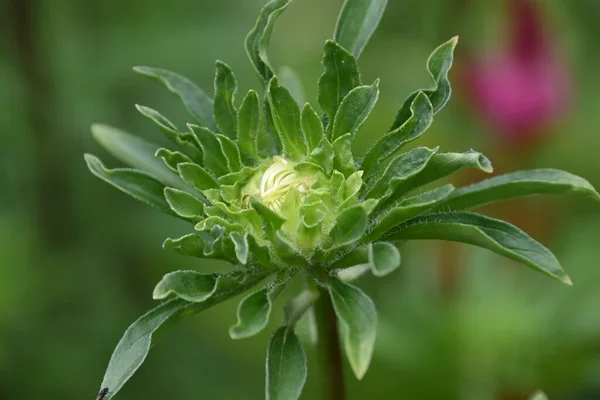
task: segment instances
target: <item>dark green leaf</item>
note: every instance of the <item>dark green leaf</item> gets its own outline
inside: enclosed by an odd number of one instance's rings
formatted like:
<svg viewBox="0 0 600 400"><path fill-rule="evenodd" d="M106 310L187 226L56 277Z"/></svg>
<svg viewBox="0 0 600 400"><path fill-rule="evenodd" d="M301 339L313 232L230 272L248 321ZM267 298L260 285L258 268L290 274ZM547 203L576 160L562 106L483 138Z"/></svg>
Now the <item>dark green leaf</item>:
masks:
<svg viewBox="0 0 600 400"><path fill-rule="evenodd" d="M375 342L377 319L377 315L375 307L371 299L357 287L347 284L337 279L333 278L328 282L329 290L334 309L340 324L340 328L345 350L351 366L354 373L358 379L362 379L367 371L371 360Z"/></svg>
<svg viewBox="0 0 600 400"><path fill-rule="evenodd" d="M306 141L301 129L300 118L300 112L297 104L287 89L279 85L276 78L272 78L268 87L268 100L272 115L272 119L278 135L283 147L284 154L294 160L301 160L307 153Z"/></svg>
<svg viewBox="0 0 600 400"><path fill-rule="evenodd" d="M539 169L522 171L496 176L472 185L458 189L436 208L441 208L455 210L462 210L494 202L525 196L541 194L554 194L575 193L582 194L600 201L600 196L587 180L567 172L551 169Z"/></svg>
<svg viewBox="0 0 600 400"><path fill-rule="evenodd" d="M331 237L333 241L332 247L335 248L353 243L360 239L367 229L368 221L368 214L362 206L358 205L347 209L338 215L335 225L331 232Z"/></svg>
<svg viewBox="0 0 600 400"><path fill-rule="evenodd" d="M494 219L478 214L463 212L443 213L423 216L412 219L399 226L385 235L385 240L403 240L434 239L461 242L485 248L538 270L567 284L571 284L570 280L555 257L549 250L516 227L503 221Z"/></svg>
<svg viewBox="0 0 600 400"><path fill-rule="evenodd" d="M249 294L239 303L237 311L237 323L229 328L229 334L232 339L238 339L247 338L255 335L264 329L268 323L272 308L273 303L275 299L281 291L282 285L272 286L267 285L266 287L258 291Z"/></svg>
<svg viewBox="0 0 600 400"><path fill-rule="evenodd" d="M181 217L195 221L199 220L204 214L204 203L200 200L189 193L177 189L169 188L165 188L164 193L165 198L174 212Z"/></svg>
<svg viewBox="0 0 600 400"><path fill-rule="evenodd" d="M295 400L299 398L306 380L307 374L307 367L306 356L298 338L291 327L281 326L271 337L268 344L266 366L266 400Z"/></svg>
<svg viewBox="0 0 600 400"><path fill-rule="evenodd" d="M328 140L327 138L323 138L319 144L311 153L308 160L311 162L316 164L323 168L324 172L328 175L331 174L334 164L334 159L335 155L333 146Z"/></svg>
<svg viewBox="0 0 600 400"><path fill-rule="evenodd" d="M178 171L182 179L187 183L192 186L201 191L208 189L214 188L218 188L219 186L216 180L205 169L198 165L194 163L182 163L177 165Z"/></svg>
<svg viewBox="0 0 600 400"><path fill-rule="evenodd" d="M331 133L332 141L343 135L350 133L352 139L356 133L368 117L372 110L378 98L379 92L379 80L376 80L372 86L360 86L353 89L343 99L335 116Z"/></svg>
<svg viewBox="0 0 600 400"><path fill-rule="evenodd" d="M419 92L410 105L411 116L399 127L389 132L377 141L374 146L369 149L362 162L361 169L365 171L366 176L378 173L379 166L385 159L401 149L404 145L416 139L429 128L433 120L433 109L428 97L423 92Z"/></svg>
<svg viewBox="0 0 600 400"><path fill-rule="evenodd" d="M188 111L198 123L211 129L217 128L213 115L213 104L212 99L203 92L200 88L187 78L181 75L162 69L141 66L139 67L133 67L134 71L150 78L162 84L169 90L180 98Z"/></svg>
<svg viewBox="0 0 600 400"><path fill-rule="evenodd" d="M94 175L134 198L147 204L159 210L169 214L175 215L166 201L163 192L166 186L154 178L141 171L130 169L118 169L108 170L97 157L86 153L84 157L88 167Z"/></svg>
<svg viewBox="0 0 600 400"><path fill-rule="evenodd" d="M259 76L267 83L273 77L274 73L268 59L267 52L271 34L277 17L287 8L290 0L272 0L264 6L260 12L255 26L249 33L245 40L245 49L250 60Z"/></svg>
<svg viewBox="0 0 600 400"><path fill-rule="evenodd" d="M258 154L257 149L257 139L260 126L260 105L258 95L255 91L250 90L243 100L239 111L237 132L238 130L238 145L247 155L253 159L256 159Z"/></svg>
<svg viewBox="0 0 600 400"><path fill-rule="evenodd" d="M345 48L351 51L353 55L357 58L359 57L378 25L382 17L387 4L387 0L346 0L344 4L338 19L335 31L334 40L339 43Z"/></svg>
<svg viewBox="0 0 600 400"><path fill-rule="evenodd" d="M231 172L235 172L239 171L242 167L240 152L238 147L235 142L226 136L218 134L214 136L216 137L220 145L222 154L225 156L227 163L228 170Z"/></svg>
<svg viewBox="0 0 600 400"><path fill-rule="evenodd" d="M403 125L411 115L410 107L415 97L422 91L429 97L435 113L439 112L449 100L451 95L451 86L448 78L448 74L453 62L453 53L459 37L455 36L447 42L441 45L432 52L427 61L427 69L434 83L434 88L425 90L418 90L411 94L403 103L390 130L392 131Z"/></svg>
<svg viewBox="0 0 600 400"><path fill-rule="evenodd" d="M188 126L196 138L203 151L203 166L218 177L230 173L227 163L227 159L223 153L220 142L217 138L215 133L206 128L195 125L188 124Z"/></svg>
<svg viewBox="0 0 600 400"><path fill-rule="evenodd" d="M324 138L324 128L321 120L309 103L306 103L302 109L301 120L301 125L302 131L307 141L309 151L315 150L320 144Z"/></svg>
<svg viewBox="0 0 600 400"><path fill-rule="evenodd" d="M351 90L361 85L360 75L355 58L345 49L333 41L328 40L325 45L325 49L322 64L325 70L318 82L318 101L321 108L330 121L334 121L335 116L342 101Z"/></svg>
<svg viewBox="0 0 600 400"><path fill-rule="evenodd" d="M216 61L216 72L214 84L214 88L215 92L213 110L216 123L223 134L231 138L236 138L237 118L237 111L234 105L234 96L237 89L237 83L234 75L230 67L221 61Z"/></svg>

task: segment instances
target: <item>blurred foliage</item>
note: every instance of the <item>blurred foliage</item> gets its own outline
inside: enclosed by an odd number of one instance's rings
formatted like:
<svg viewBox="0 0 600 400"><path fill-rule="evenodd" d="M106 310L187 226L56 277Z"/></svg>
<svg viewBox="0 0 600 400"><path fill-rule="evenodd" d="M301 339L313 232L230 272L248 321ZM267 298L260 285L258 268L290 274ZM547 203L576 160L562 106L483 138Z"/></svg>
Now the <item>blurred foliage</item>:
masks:
<svg viewBox="0 0 600 400"><path fill-rule="evenodd" d="M146 1L4 0L0 20L0 159L0 338L0 399L93 399L114 345L129 322L152 306L151 288L165 272L176 269L220 270L222 266L187 259L161 250L162 237L186 233L182 223L144 207L91 176L82 159L84 151L98 151L89 134L90 123L101 120L160 142L160 134L132 108L135 103L147 104L182 124L185 112L157 86L131 74L132 65L150 65L178 71L208 90L212 87L213 59L223 59L237 72L241 93L257 83L241 49L243 38L252 25L263 0L199 0ZM405 247L403 266L390 281L364 281L382 315L374 362L363 382L349 381L351 398L413 399L523 399L541 387L552 400L599 398L600 324L597 310L600 294L596 244L600 238L600 211L592 201L553 198L520 201L492 212L501 213L553 249L576 284L571 289L530 271L520 271L490 253L436 243ZM595 79L600 63L598 44L600 8L595 0L568 2L550 0L539 2L566 53L576 85L570 113L536 149L523 154L496 142L464 100L459 86L449 107L440 114L420 145L441 144L445 149L462 151L465 145L490 154L499 172L526 167L556 167L581 175L600 188L598 149L600 145L600 80ZM392 122L396 110L406 95L429 81L423 66L429 50L456 33L462 36L456 60L502 41L503 3L480 0L391 0L381 26L360 60L366 82L380 76L384 88L374 114L358 135L365 147ZM160 345L122 394L122 398L175 398L260 399L263 394L266 333L245 341L233 341L224 333L235 320L235 302L229 302L183 325ZM331 36L341 1L296 0L279 21L271 48L273 65L281 66L281 59L300 72L305 83L318 81L323 42ZM303 399L314 398L314 377L310 375ZM306 86L307 99L315 100L316 86ZM271 331L283 316L274 315Z"/></svg>

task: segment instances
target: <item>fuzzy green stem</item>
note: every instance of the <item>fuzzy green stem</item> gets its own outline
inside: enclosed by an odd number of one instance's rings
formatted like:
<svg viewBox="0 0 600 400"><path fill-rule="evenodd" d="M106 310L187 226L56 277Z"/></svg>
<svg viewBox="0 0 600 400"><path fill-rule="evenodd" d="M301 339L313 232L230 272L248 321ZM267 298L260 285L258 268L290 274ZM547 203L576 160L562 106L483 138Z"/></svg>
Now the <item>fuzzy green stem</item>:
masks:
<svg viewBox="0 0 600 400"><path fill-rule="evenodd" d="M343 364L338 331L337 320L329 294L326 289L320 288L320 296L314 307L315 317L317 329L317 341L316 348L319 367L319 376L322 395L322 400L345 400L345 393L343 371Z"/></svg>

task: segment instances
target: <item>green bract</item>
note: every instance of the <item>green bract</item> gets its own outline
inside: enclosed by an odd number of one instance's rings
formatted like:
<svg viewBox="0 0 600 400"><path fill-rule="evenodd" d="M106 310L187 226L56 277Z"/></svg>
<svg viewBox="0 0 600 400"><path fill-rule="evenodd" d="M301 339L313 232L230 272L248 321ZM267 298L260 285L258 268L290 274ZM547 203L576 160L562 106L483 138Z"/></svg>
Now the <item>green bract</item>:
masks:
<svg viewBox="0 0 600 400"><path fill-rule="evenodd" d="M306 358L293 326L320 296L329 295L339 321L343 345L355 375L360 379L368 369L374 347L377 317L372 300L358 288L347 283L368 271L383 277L400 266L399 241L419 239L436 239L463 242L488 249L570 284L568 277L550 251L513 225L465 210L499 200L534 194L577 192L599 199L599 195L586 180L562 171L546 169L497 176L465 188L446 185L425 191L420 188L466 167L492 173L491 161L473 149L462 153L442 153L439 148L416 147L405 152L401 149L424 133L450 97L451 87L447 77L457 39L453 38L433 51L426 64L434 86L413 92L402 105L391 126L364 155L353 152L352 143L378 99L380 82L363 83L356 61L380 20L387 1L347 0L340 15L333 40L326 41L317 104L301 104L281 82L292 80L293 92L299 92L293 71L278 79L268 59L267 48L276 18L288 5L288 0L273 0L264 7L244 44L251 62L264 84L264 96L253 90L238 96L236 79L227 64L217 60L213 98L185 77L160 69L136 66L135 71L160 83L179 98L192 117L186 128L178 127L152 108L136 106L142 115L151 120L174 145L170 150L105 125L95 125L91 131L101 145L132 168L107 169L95 155L84 156L92 173L136 199L191 223L189 235L165 240L163 247L188 256L226 260L234 266L228 274L208 274L195 271L176 271L165 276L154 289L154 299L166 301L131 325L113 353L101 389L109 388L106 400L116 394L142 363L154 340L156 331L252 288L241 301L229 332L233 340L252 336L266 327L275 300L293 275L302 274L308 277L309 287L286 305L286 322L270 338L267 361L266 397L272 399L296 399L306 379Z"/></svg>

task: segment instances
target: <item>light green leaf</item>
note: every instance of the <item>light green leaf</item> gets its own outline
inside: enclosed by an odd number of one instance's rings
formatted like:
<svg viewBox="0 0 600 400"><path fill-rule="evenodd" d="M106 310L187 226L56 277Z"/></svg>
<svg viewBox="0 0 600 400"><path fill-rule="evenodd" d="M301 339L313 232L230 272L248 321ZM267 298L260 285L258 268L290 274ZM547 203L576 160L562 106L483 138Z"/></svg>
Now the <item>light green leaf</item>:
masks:
<svg viewBox="0 0 600 400"><path fill-rule="evenodd" d="M407 221L384 236L385 240L403 240L434 239L461 242L485 248L540 271L569 285L571 282L556 258L549 250L516 227L505 222L477 214L465 212L457 212L455 213L444 213L421 216Z"/></svg>
<svg viewBox="0 0 600 400"><path fill-rule="evenodd" d="M230 67L221 61L216 61L216 73L214 83L214 88L215 92L213 108L214 118L218 127L222 133L230 138L236 138L237 118L237 111L233 103L236 90L237 90L237 83L234 75Z"/></svg>
<svg viewBox="0 0 600 400"><path fill-rule="evenodd" d="M364 240L367 242L373 241L380 237L386 232L398 225L408 220L424 213L441 203L450 196L455 189L453 185L449 184L412 197L401 200L391 207L385 210L382 216L375 217L373 224L369 227L369 231Z"/></svg>
<svg viewBox="0 0 600 400"><path fill-rule="evenodd" d="M335 153L332 145L327 138L323 138L319 144L311 153L308 159L308 161L316 164L322 167L324 172L328 175L332 173L332 171L334 164Z"/></svg>
<svg viewBox="0 0 600 400"><path fill-rule="evenodd" d="M237 323L229 328L229 334L232 339L241 339L250 337L256 335L266 327L271 313L273 303L275 299L281 291L282 285L271 286L267 285L263 289L249 294L239 303L237 310Z"/></svg>
<svg viewBox="0 0 600 400"><path fill-rule="evenodd" d="M399 251L393 244L385 242L379 242L377 243L372 243L356 248L331 266L334 269L345 269L367 265L374 275L378 277L382 277L387 275L397 269L401 264L401 256Z"/></svg>
<svg viewBox="0 0 600 400"><path fill-rule="evenodd" d="M203 221L208 221L213 225L206 230L197 234L189 234L177 239L167 238L163 244L163 248L173 250L180 254L187 256L203 258L214 258L224 260L233 263L237 263L233 244L228 240L224 240L224 234L225 228L222 226L215 226L215 217L210 217Z"/></svg>
<svg viewBox="0 0 600 400"><path fill-rule="evenodd" d="M159 147L140 138L104 124L94 124L91 129L92 134L99 144L114 156L123 162L135 168L143 171L154 177L167 185L184 189L185 186L178 176L169 170L160 159L159 160L154 156Z"/></svg>
<svg viewBox="0 0 600 400"><path fill-rule="evenodd" d="M458 189L436 208L441 209L461 210L495 202L525 196L541 194L560 194L571 193L582 194L600 201L600 196L587 180L567 172L553 169L539 169L535 170L519 171L494 177L469 186Z"/></svg>
<svg viewBox="0 0 600 400"><path fill-rule="evenodd" d="M160 148L155 152L155 157L162 159L165 165L174 173L178 174L177 165L181 163L188 163L193 161L188 157L182 153L175 151L171 151L164 148Z"/></svg>
<svg viewBox="0 0 600 400"><path fill-rule="evenodd" d="M203 167L210 171L218 177L230 173L227 163L227 159L223 153L220 142L217 138L215 133L206 128L195 125L188 124L189 129L191 130L197 140L203 151Z"/></svg>
<svg viewBox="0 0 600 400"><path fill-rule="evenodd" d="M250 198L252 207L256 210L261 217L272 227L273 233L281 227L286 220L286 219L281 216L270 209L257 199L253 197Z"/></svg>
<svg viewBox="0 0 600 400"><path fill-rule="evenodd" d="M219 186L218 182L214 179L210 173L200 166L194 163L182 163L177 165L178 172L182 179L188 184L192 186L201 191L213 188L218 188Z"/></svg>
<svg viewBox="0 0 600 400"><path fill-rule="evenodd" d="M277 78L272 78L269 83L268 88L268 100L270 107L272 116L272 120L283 147L284 154L294 160L301 160L307 153L306 141L301 129L299 108L292 96L286 88L278 84Z"/></svg>
<svg viewBox="0 0 600 400"><path fill-rule="evenodd" d="M361 166L367 176L378 173L379 167L384 160L398 151L406 144L416 139L429 128L433 120L433 108L429 99L423 92L419 92L411 103L410 108L411 115L401 126L387 133L374 144L369 150L362 161Z"/></svg>
<svg viewBox="0 0 600 400"><path fill-rule="evenodd" d="M301 76L292 68L288 66L282 66L279 71L278 77L282 85L288 89L298 105L300 106L305 103L304 87L302 83Z"/></svg>
<svg viewBox="0 0 600 400"><path fill-rule="evenodd" d="M301 129L307 141L309 151L315 150L321 143L324 138L324 128L320 118L310 104L306 103L302 109L301 120Z"/></svg>
<svg viewBox="0 0 600 400"><path fill-rule="evenodd" d="M242 265L246 265L248 260L249 252L249 247L247 238L249 234L245 233L244 235L238 232L230 232L230 238L234 244L235 248L236 258Z"/></svg>
<svg viewBox="0 0 600 400"><path fill-rule="evenodd" d="M164 188L164 195L172 210L178 215L184 218L197 222L204 214L204 203L200 200L187 192L171 188Z"/></svg>
<svg viewBox="0 0 600 400"><path fill-rule="evenodd" d="M167 298L172 295L189 302L197 303L204 302L214 295L226 293L237 288L244 280L244 275L240 272L225 274L203 274L196 271L177 271L166 274L156 286L153 292L153 299L158 300L162 300ZM250 279L257 283L261 279L259 275Z"/></svg>
<svg viewBox="0 0 600 400"><path fill-rule="evenodd" d="M332 247L335 248L353 243L360 239L367 229L368 223L368 217L367 213L363 207L359 205L347 209L338 215L335 225L330 234L333 241Z"/></svg>
<svg viewBox="0 0 600 400"><path fill-rule="evenodd" d="M340 13L337 23L334 36L334 40L345 48L351 51L354 56L358 58L362 52L378 25L384 13L387 4L387 0L346 0Z"/></svg>
<svg viewBox="0 0 600 400"><path fill-rule="evenodd" d="M363 292L358 288L334 278L328 282L330 295L336 315L340 323L340 328L343 339L345 351L353 371L357 379L362 379L367 371L372 357L375 341L377 321L377 315L375 307L371 299Z"/></svg>
<svg viewBox="0 0 600 400"><path fill-rule="evenodd" d="M166 186L149 175L141 171L130 169L114 169L110 170L106 169L100 160L96 157L90 154L85 154L84 158L89 169L94 175L125 193L140 201L168 214L175 215L166 201L163 192Z"/></svg>
<svg viewBox="0 0 600 400"><path fill-rule="evenodd" d="M362 187L366 192L366 198L374 198L382 201L390 197L394 191L398 186L402 186L402 183L418 175L428 164L439 148L431 149L424 147L418 147L406 153L401 154L393 158L374 185Z"/></svg>
<svg viewBox="0 0 600 400"><path fill-rule="evenodd" d="M218 134L214 136L216 137L220 145L222 154L225 156L227 163L228 170L232 172L238 172L242 167L240 152L238 147L234 141L226 136Z"/></svg>
<svg viewBox="0 0 600 400"><path fill-rule="evenodd" d="M257 73L267 83L275 75L268 59L267 51L272 31L277 18L287 7L290 0L272 0L264 6L260 12L255 26L249 33L245 40L245 47L247 54Z"/></svg>
<svg viewBox="0 0 600 400"><path fill-rule="evenodd" d="M260 129L260 105L258 95L255 91L250 90L243 100L239 110L237 131L238 133L238 144L242 151L253 160L258 158L257 143L258 133Z"/></svg>
<svg viewBox="0 0 600 400"><path fill-rule="evenodd" d="M427 69L434 83L435 88L415 91L405 100L397 114L394 122L389 131L392 131L403 125L411 117L411 112L410 108L414 99L421 91L425 93L429 98L433 107L434 113L438 112L444 107L451 97L451 85L448 79L448 74L453 62L453 53L458 40L458 35L451 39L434 50L429 57L427 61Z"/></svg>
<svg viewBox="0 0 600 400"><path fill-rule="evenodd" d="M343 99L335 116L331 133L331 138L334 140L343 135L350 133L352 139L356 133L368 117L377 101L379 94L379 80L377 80L370 86L360 86L353 89Z"/></svg>
<svg viewBox="0 0 600 400"><path fill-rule="evenodd" d="M281 326L271 337L268 344L266 364L266 391L265 395L267 400L295 400L299 398L306 380L307 374L307 365L306 356L298 338L291 327L285 326Z"/></svg>
<svg viewBox="0 0 600 400"><path fill-rule="evenodd" d="M132 68L134 71L152 79L164 85L170 91L179 97L188 111L198 123L211 129L217 128L213 115L213 104L212 99L203 92L200 88L187 78L181 75L162 69L141 66Z"/></svg>
<svg viewBox="0 0 600 400"><path fill-rule="evenodd" d="M318 83L318 101L321 108L328 118L330 122L333 122L342 101L351 90L361 85L360 73L355 58L345 49L333 41L328 40L325 45L325 49L322 64L324 68L324 72L321 76Z"/></svg>
<svg viewBox="0 0 600 400"><path fill-rule="evenodd" d="M363 171L357 171L348 177L344 182L340 188L338 192L338 196L342 202L356 195L360 189L362 185L362 179Z"/></svg>
<svg viewBox="0 0 600 400"><path fill-rule="evenodd" d="M541 391L538 391L532 395L529 399L530 400L548 400L548 398L545 393Z"/></svg>
<svg viewBox="0 0 600 400"><path fill-rule="evenodd" d="M320 293L315 287L309 287L305 289L298 295L288 301L284 307L285 317L285 324L287 327L294 328L297 323L302 317L316 302L320 298Z"/></svg>
<svg viewBox="0 0 600 400"><path fill-rule="evenodd" d="M352 143L351 133L348 133L336 139L332 144L334 152L334 169L340 171L347 177L354 173L356 169L351 147Z"/></svg>

